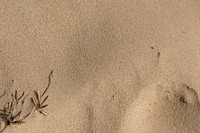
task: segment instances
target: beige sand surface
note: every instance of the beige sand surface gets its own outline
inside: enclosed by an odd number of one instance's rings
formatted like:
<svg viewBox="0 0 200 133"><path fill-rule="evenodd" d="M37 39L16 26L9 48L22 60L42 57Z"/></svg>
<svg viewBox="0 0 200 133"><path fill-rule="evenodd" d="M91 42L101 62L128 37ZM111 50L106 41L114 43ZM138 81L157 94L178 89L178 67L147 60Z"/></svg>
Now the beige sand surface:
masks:
<svg viewBox="0 0 200 133"><path fill-rule="evenodd" d="M135 133L134 132L146 133L150 132L173 133L181 132L182 133L190 131L199 133L199 108L190 104L197 102L197 94L200 95L200 63L199 45L200 39L200 2L197 0L148 0L0 0L0 88L1 86L0 94L6 92L5 96L0 99L1 105L1 109L10 99L10 95L14 90L23 91L29 94L25 106L25 113L31 108L31 103L30 98L34 95L33 90L43 91L47 85L49 72L54 69L52 83L47 93L50 97L47 101L49 105L46 109L47 115L46 117L34 111L29 117L25 119L25 123L18 125L12 125L6 128L5 133L100 133L117 133L118 131ZM177 90L175 94L179 95L186 94L189 101L187 105L177 101L176 96L170 95L172 99L168 101L164 99L167 94L159 94L166 90L170 90L175 88ZM194 89L185 93L185 84ZM147 106L149 102L158 104L154 106ZM174 126L173 120L176 120L177 126ZM167 84L168 80L175 82ZM160 85L162 89L154 86ZM164 83L158 83L161 79ZM3 128L3 121L0 128ZM148 113L148 109L153 110Z"/></svg>
<svg viewBox="0 0 200 133"><path fill-rule="evenodd" d="M138 98L127 110L126 114L121 123L120 133L162 133L160 132L167 133L200 133L200 106L197 94L194 90L183 84L177 82L167 81L158 82L153 84L154 85L149 86L142 90Z"/></svg>

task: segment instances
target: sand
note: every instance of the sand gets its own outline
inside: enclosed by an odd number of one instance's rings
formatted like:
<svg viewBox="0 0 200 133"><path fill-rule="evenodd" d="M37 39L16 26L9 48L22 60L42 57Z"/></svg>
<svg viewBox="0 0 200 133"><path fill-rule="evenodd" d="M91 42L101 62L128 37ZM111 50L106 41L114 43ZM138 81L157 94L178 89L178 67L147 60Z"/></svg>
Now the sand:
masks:
<svg viewBox="0 0 200 133"><path fill-rule="evenodd" d="M196 133L200 132L199 117L199 104L200 86L199 82L200 78L200 56L199 52L200 32L200 2L196 0L187 1L173 0L73 0L19 0L0 0L0 95L6 93L0 100L1 103L0 108L3 108L7 102L11 100L10 95L16 90L20 93L29 94L23 108L23 113L21 117L28 113L34 106L30 99L34 96L34 90L43 92L48 84L48 75L53 69L53 75L52 82L49 89L46 94L50 97L47 99L48 107L44 109L47 114L46 116L40 114L37 110L32 112L21 124L12 124L5 129L3 133L118 133L187 133L189 132ZM5 127L5 122L1 121L1 129Z"/></svg>
<svg viewBox="0 0 200 133"><path fill-rule="evenodd" d="M198 124L200 121L200 115L198 95L195 91L184 84L170 81L161 81L154 84L143 89L137 99L127 110L124 118L123 118L119 132L122 133L158 133L162 132L173 133L196 133L200 132L200 125Z"/></svg>

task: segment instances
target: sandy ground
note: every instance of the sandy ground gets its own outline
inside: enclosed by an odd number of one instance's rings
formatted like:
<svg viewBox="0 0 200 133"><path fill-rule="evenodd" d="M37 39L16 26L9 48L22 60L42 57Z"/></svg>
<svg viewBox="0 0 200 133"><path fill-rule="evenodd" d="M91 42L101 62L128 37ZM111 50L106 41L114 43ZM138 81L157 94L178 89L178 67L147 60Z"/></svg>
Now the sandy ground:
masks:
<svg viewBox="0 0 200 133"><path fill-rule="evenodd" d="M49 96L48 102L49 106L46 108L47 116L42 115L36 111L32 113L22 124L12 124L6 128L5 133L118 133L187 133L189 132L196 133L200 132L199 117L199 106L198 95L200 95L200 63L199 45L200 39L200 2L197 0L188 1L184 0L92 0L20 0L0 0L0 94L6 93L0 100L2 109L10 99L10 94L16 90L23 92L29 93L25 106L25 112L31 108L31 103L30 98L34 95L33 90L43 92L48 83L48 76L51 71L54 70L51 86L47 92ZM4 126L3 120L0 127Z"/></svg>

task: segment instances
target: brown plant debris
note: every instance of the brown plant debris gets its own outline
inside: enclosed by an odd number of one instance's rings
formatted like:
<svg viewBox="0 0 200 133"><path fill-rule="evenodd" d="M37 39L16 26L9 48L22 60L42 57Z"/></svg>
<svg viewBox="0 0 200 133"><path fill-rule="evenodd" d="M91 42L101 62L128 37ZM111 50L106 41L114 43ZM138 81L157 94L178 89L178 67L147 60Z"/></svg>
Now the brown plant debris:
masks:
<svg viewBox="0 0 200 133"><path fill-rule="evenodd" d="M35 91L34 89L34 96L36 97L32 98L31 97L31 102L33 103L35 110L36 110L40 113L44 115L46 115L46 111L45 113L44 108L45 108L49 105L44 103L47 101L47 100L49 96L47 95L46 97L45 95L51 84L53 75L53 71L51 71L51 73L49 75L48 80L48 84L46 88L42 94L40 96L40 92L39 91Z"/></svg>
<svg viewBox="0 0 200 133"><path fill-rule="evenodd" d="M2 108L4 109L0 109L0 119L4 122L5 126L4 127L0 132L1 133L7 128L7 126L14 124L19 124L24 123L24 119L28 117L30 115L31 111L26 115L22 117L21 116L23 104L26 97L24 94L24 92L20 95L19 96L17 91L16 89L14 94L11 94L12 100L11 98L11 102L9 102ZM20 102L20 106L19 104Z"/></svg>
<svg viewBox="0 0 200 133"><path fill-rule="evenodd" d="M32 113L33 109L30 110L29 113L24 116L21 116L21 115L23 111L23 106L27 96L29 95L27 94L26 96L24 92L23 91L20 95L16 89L13 94L12 92L11 95L11 101L9 102L4 106L3 105L3 109L0 109L0 119L4 122L4 126L3 129L0 130L0 133L1 133L9 126L13 124L19 124L24 123L24 119L26 118ZM31 97L31 103L33 103L35 110L36 110L41 113L41 114L46 115L45 111L43 109L47 107L48 105L49 104L45 104L49 96L47 95L46 97L45 95L48 90L50 86L52 81L53 71L51 71L48 78L48 84L43 93L42 92L41 96L39 90L38 92L34 90L34 98ZM0 98L4 96L6 92L4 92L0 97Z"/></svg>

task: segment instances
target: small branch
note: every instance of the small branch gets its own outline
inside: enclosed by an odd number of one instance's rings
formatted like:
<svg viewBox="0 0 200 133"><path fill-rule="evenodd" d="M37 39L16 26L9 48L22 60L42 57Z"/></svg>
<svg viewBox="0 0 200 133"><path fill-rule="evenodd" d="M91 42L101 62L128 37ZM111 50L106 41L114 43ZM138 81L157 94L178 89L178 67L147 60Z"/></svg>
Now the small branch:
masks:
<svg viewBox="0 0 200 133"><path fill-rule="evenodd" d="M26 96L24 92L23 92L19 95L18 91L16 89L14 93L11 93L11 101L6 104L3 108L4 109L0 109L0 118L5 124L5 125L0 131L0 133L1 133L10 125L15 124L19 124L24 123L24 119L26 118L32 113L33 109L33 108L30 110L31 111L24 116L22 118L21 115L23 111L23 105L28 94ZM34 90L34 94L35 96L33 99L31 96L31 101L33 104L36 110L40 113L44 115L46 115L45 111L43 109L47 107L48 105L49 104L45 104L49 96L48 95L43 98L44 94L45 95L51 84L53 75L53 70L52 70L49 75L48 78L48 84L41 96L40 93ZM0 98L4 96L6 94L5 90L4 92L1 96L0 94Z"/></svg>
<svg viewBox="0 0 200 133"><path fill-rule="evenodd" d="M53 70L52 70L49 75L48 78L48 84L46 88L42 94L41 97L43 97L49 88L51 84L53 75Z"/></svg>
<svg viewBox="0 0 200 133"><path fill-rule="evenodd" d="M32 102L35 108L35 110L36 110L40 113L44 115L46 115L45 111L43 109L47 107L49 105L44 103L47 101L47 100L49 96L47 95L44 99L43 96L45 95L51 84L53 75L53 71L51 71L48 77L48 84L46 88L42 94L41 96L39 92L40 91L35 91L34 89L34 92L35 98L31 98L31 102Z"/></svg>

